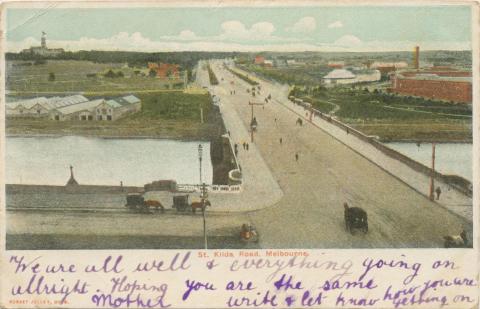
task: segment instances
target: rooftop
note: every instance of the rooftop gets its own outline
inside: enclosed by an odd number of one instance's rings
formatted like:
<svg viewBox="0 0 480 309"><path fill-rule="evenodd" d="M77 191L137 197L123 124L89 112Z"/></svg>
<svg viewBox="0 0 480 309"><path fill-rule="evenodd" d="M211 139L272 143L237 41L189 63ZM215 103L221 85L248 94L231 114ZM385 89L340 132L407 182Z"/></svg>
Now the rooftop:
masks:
<svg viewBox="0 0 480 309"><path fill-rule="evenodd" d="M349 70L343 69L335 69L322 78L327 79L346 79L355 78L355 75L351 72Z"/></svg>
<svg viewBox="0 0 480 309"><path fill-rule="evenodd" d="M90 111L94 110L97 106L103 102L104 102L104 99L96 99L98 100L89 101L75 104L59 108L56 110L64 114L69 114L77 112L84 110Z"/></svg>

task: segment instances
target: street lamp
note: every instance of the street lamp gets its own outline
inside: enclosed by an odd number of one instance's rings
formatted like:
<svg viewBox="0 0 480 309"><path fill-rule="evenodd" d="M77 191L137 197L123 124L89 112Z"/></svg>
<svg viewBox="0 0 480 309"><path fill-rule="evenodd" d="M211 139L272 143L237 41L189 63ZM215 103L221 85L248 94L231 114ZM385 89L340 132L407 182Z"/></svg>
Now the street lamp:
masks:
<svg viewBox="0 0 480 309"><path fill-rule="evenodd" d="M200 186L202 183L202 162L203 148L202 144L199 144L198 147L199 166L199 168Z"/></svg>
<svg viewBox="0 0 480 309"><path fill-rule="evenodd" d="M200 185L201 192L200 195L202 208L203 220L204 243L205 250L206 249L208 248L207 240L206 227L206 217L205 204L206 192L205 183L202 183L202 162L203 148L201 144L199 144L198 147L199 165Z"/></svg>

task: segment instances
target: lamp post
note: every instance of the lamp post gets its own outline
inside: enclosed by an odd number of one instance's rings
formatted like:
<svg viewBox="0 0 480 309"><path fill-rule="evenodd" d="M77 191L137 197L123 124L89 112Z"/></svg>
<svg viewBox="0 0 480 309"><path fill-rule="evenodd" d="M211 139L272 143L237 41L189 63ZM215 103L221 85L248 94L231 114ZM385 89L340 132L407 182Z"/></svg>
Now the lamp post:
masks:
<svg viewBox="0 0 480 309"><path fill-rule="evenodd" d="M203 219L203 223L204 243L204 248L207 249L208 247L207 239L206 226L206 217L205 204L206 192L205 183L202 182L202 162L203 148L201 144L199 144L198 149L199 163L200 187L201 191L200 195L202 208Z"/></svg>
<svg viewBox="0 0 480 309"><path fill-rule="evenodd" d="M433 143L432 144L432 153L431 172L430 185L429 196L430 200L434 201L434 186L435 168L435 150L436 146L435 142Z"/></svg>

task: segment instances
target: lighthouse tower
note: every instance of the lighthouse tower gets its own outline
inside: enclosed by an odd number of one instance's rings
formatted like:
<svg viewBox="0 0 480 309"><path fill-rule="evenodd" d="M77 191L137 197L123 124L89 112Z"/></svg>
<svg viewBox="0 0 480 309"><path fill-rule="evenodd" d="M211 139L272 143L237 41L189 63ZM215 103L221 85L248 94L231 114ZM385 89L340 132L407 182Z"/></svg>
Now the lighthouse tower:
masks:
<svg viewBox="0 0 480 309"><path fill-rule="evenodd" d="M43 49L47 49L46 40L46 34L43 30L42 32L41 41L41 46Z"/></svg>
<svg viewBox="0 0 480 309"><path fill-rule="evenodd" d="M70 166L70 178L67 183L66 186L74 186L78 185L78 182L75 180L73 172L73 166Z"/></svg>

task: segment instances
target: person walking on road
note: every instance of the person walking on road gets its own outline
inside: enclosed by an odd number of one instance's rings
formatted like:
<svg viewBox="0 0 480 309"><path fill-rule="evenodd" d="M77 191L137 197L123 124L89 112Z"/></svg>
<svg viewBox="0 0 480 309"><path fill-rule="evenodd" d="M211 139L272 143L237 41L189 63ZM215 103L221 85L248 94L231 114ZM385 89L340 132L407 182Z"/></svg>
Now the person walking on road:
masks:
<svg viewBox="0 0 480 309"><path fill-rule="evenodd" d="M435 191L437 196L437 200L439 200L439 196L440 198L441 192L442 192L440 187L437 187Z"/></svg>
<svg viewBox="0 0 480 309"><path fill-rule="evenodd" d="M299 154L297 153L295 153L295 159L298 163L299 158Z"/></svg>
<svg viewBox="0 0 480 309"><path fill-rule="evenodd" d="M281 146L283 142L283 141L282 137L281 136L279 140L280 144Z"/></svg>
<svg viewBox="0 0 480 309"><path fill-rule="evenodd" d="M244 150L246 149L246 144L244 141L242 145Z"/></svg>
<svg viewBox="0 0 480 309"><path fill-rule="evenodd" d="M246 148L247 152L249 149L249 145L250 144L246 143Z"/></svg>

